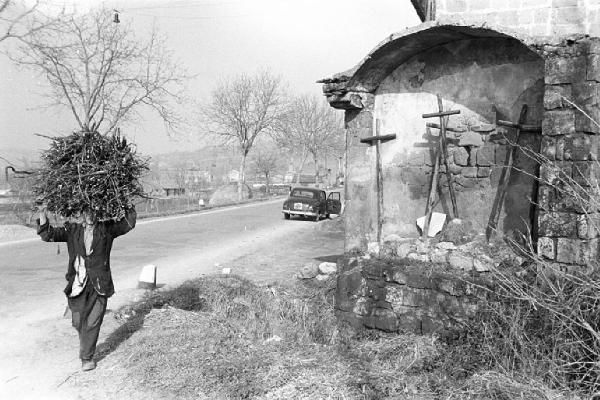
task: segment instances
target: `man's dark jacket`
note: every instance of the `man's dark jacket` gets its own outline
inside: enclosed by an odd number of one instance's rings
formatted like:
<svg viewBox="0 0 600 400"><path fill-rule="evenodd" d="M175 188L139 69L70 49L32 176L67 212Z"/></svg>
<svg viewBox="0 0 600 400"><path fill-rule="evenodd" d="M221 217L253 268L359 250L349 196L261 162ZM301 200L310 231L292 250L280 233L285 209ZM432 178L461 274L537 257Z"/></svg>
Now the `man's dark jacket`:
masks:
<svg viewBox="0 0 600 400"><path fill-rule="evenodd" d="M94 228L91 249L91 254L87 257L84 240L84 225L76 223L65 223L63 227L52 227L48 221L42 226L37 219L38 228L37 232L44 242L66 242L69 256L68 270L66 275L67 285L64 291L67 296L71 293L72 287L76 272L74 266L75 261L79 255L84 259L88 277L97 292L101 295L109 297L115 293L110 268L110 256L113 240L117 237L126 233L135 227L137 215L135 209L131 208L126 213L126 217L118 221L98 222Z"/></svg>

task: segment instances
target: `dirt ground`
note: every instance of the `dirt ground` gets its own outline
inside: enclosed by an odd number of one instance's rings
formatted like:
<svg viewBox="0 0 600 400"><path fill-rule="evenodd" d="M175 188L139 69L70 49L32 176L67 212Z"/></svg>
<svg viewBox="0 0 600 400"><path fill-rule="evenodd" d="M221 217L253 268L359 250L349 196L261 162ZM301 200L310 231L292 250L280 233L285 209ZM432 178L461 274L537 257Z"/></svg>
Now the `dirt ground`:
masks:
<svg viewBox="0 0 600 400"><path fill-rule="evenodd" d="M28 352L25 356L35 361L32 367L36 372L34 376L13 376L0 383L0 398L29 399L76 399L83 398L77 388L72 385L73 378L85 373L80 371L80 364L77 356L78 350L77 336L67 316L46 321L39 327L32 326L31 329L42 329L47 332L44 340L40 340L27 346ZM343 251L343 234L339 220L333 219L316 224L307 228L262 244L250 253L242 255L218 267L230 267L232 272L257 282L283 281L293 279L295 274L301 266L310 261L334 261ZM118 310L108 310L100 335L98 351L103 353L96 370L86 374L106 374L108 368L114 368L110 360L110 352L114 351L114 344L110 344L111 350L107 350L106 340L123 326L124 320ZM144 292L140 290L131 296L132 301L143 296ZM111 382L106 385L127 385L127 382ZM142 393L139 398L153 398L150 393ZM10 350L10 342L1 344ZM90 393L88 388L83 392Z"/></svg>

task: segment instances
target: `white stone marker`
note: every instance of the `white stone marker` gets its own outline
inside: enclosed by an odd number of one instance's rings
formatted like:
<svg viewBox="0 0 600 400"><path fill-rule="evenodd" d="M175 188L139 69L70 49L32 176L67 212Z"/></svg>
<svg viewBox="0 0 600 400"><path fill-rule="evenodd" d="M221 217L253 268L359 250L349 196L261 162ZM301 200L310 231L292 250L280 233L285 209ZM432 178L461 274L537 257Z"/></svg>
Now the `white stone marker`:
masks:
<svg viewBox="0 0 600 400"><path fill-rule="evenodd" d="M149 264L150 265L145 265L142 269L141 273L138 280L138 288L147 289L156 289L156 276L157 268L155 265Z"/></svg>

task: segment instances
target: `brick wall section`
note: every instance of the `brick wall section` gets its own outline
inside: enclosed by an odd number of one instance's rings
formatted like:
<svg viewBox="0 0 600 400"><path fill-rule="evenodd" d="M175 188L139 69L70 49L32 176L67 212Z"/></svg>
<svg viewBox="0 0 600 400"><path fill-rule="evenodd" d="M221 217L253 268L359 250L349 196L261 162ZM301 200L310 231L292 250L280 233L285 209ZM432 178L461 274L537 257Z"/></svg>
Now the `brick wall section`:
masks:
<svg viewBox="0 0 600 400"><path fill-rule="evenodd" d="M508 28L515 31L533 36L548 36L586 33L593 35L600 35L600 1L596 0L436 0L436 20L444 22L463 21L468 24L485 22L491 26Z"/></svg>
<svg viewBox="0 0 600 400"><path fill-rule="evenodd" d="M541 154L548 160L540 167L540 184L538 192L538 254L544 258L566 264L588 265L599 258L599 237L598 180L600 176L600 167L598 161L600 149L600 127L590 119L600 122L600 73L599 69L600 39L585 39L577 42L567 42L565 46L548 46L543 50L546 61L543 133ZM592 118L587 117L570 103L575 104Z"/></svg>

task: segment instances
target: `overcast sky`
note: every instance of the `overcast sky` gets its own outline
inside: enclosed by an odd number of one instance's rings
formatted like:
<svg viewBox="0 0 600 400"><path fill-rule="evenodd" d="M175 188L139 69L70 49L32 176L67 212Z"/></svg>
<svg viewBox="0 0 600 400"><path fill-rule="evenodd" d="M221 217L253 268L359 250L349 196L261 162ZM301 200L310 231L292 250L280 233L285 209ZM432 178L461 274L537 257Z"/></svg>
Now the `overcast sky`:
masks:
<svg viewBox="0 0 600 400"><path fill-rule="evenodd" d="M165 0L159 1L142 0L104 1L105 7L119 9L121 22L131 22L137 34L143 35L154 22L169 39L168 43L175 56L196 78L189 82L190 93L201 102L207 102L211 91L219 79L245 72L252 73L264 67L281 76L293 92L321 94L321 85L316 80L353 67L387 36L420 22L409 0ZM76 126L72 116L64 111L39 108L45 101L39 94L44 92L45 81L29 71L15 67L4 55L0 54L0 156L6 157L6 150L15 148L44 149L48 141L33 135L39 133L50 135L70 133ZM175 139L169 138L159 120L147 120L140 124L124 127L123 131L137 142L140 151L149 154L180 150L192 150L202 145L192 133ZM100 1L91 0L68 2L56 0L53 4L57 9L64 4L70 6L76 3L79 10L102 5Z"/></svg>

